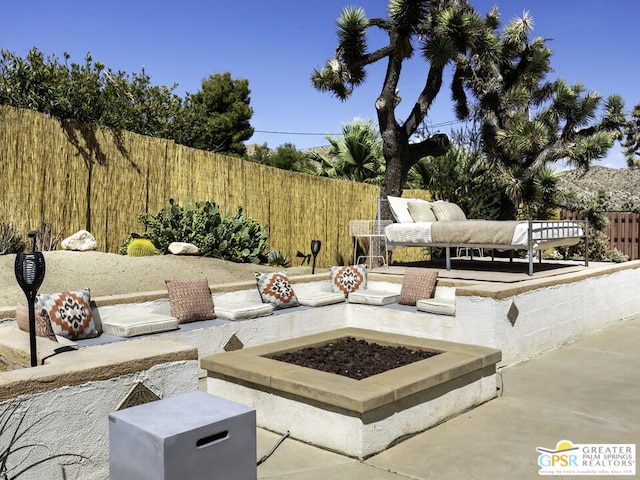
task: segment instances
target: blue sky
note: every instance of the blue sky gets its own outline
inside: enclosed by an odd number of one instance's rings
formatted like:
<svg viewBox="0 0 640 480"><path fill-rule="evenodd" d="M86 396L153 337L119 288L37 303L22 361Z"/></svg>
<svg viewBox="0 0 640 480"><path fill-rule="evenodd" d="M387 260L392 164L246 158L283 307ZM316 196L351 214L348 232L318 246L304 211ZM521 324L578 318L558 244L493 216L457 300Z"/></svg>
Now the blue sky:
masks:
<svg viewBox="0 0 640 480"><path fill-rule="evenodd" d="M113 70L139 73L144 68L154 84L177 85L178 95L199 90L202 79L214 73L230 72L233 78L248 78L254 114L250 123L257 131L248 143L266 143L273 148L288 142L301 149L327 144L324 135L340 133L342 124L357 117L375 120L374 101L381 87L384 65L369 67L367 82L345 103L312 88L309 78L314 67L322 67L336 48L335 21L344 5L362 6L369 17L386 16L387 0L321 0L252 0L233 2L183 0L179 2L122 0L104 2L35 0L30 2L4 1L0 23L0 47L24 57L32 46L61 58L65 50L71 54L71 61L82 63L87 52ZM622 94L629 112L640 100L640 58L635 50L639 39L636 31L640 8L639 0L471 0L478 12L487 13L496 2L504 24L527 9L535 20L533 35L551 39L553 77L560 76L569 82L580 81L590 90L596 90L605 97L613 93ZM423 84L428 67L417 55L404 69L400 84L400 119L407 114ZM428 117L433 131L449 132L455 117L448 92L444 88ZM616 148L599 164L618 168L627 166L620 149ZM380 37L370 35L370 47L381 46Z"/></svg>

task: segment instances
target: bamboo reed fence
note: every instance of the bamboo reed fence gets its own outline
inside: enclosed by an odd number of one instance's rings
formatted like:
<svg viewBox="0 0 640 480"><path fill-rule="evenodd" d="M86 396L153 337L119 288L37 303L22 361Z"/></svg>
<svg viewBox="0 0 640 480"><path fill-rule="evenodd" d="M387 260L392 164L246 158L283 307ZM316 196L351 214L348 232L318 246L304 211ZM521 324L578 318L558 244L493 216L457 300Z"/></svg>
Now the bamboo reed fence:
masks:
<svg viewBox="0 0 640 480"><path fill-rule="evenodd" d="M269 227L269 248L279 250L296 264L295 252L309 253L311 239L321 239L322 247L316 263L319 268L352 262L353 246L348 227L350 219L376 219L379 187L360 183L312 176L273 168L234 158L177 145L171 141L57 120L36 112L0 106L0 207L0 222L12 223L25 235L30 230L39 230L44 221L66 236L85 228L96 238L100 251L115 253L131 232L143 233L144 227L137 220L139 214L160 211L171 197L181 204L187 201L211 200L232 213L241 205L246 215ZM394 253L394 259L404 261L426 258L423 250L408 249ZM405 196L428 198L428 191L405 192Z"/></svg>

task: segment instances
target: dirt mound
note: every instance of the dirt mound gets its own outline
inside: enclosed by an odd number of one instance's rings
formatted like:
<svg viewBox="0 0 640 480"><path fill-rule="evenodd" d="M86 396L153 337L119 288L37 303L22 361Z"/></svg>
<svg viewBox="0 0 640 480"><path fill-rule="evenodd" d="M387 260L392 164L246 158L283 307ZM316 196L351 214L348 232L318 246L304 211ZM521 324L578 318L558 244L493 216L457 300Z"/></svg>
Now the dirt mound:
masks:
<svg viewBox="0 0 640 480"><path fill-rule="evenodd" d="M46 263L46 272L43 284L39 290L42 294L90 288L92 297L166 290L165 279L188 279L206 277L210 285L219 285L247 281L255 281L255 272L269 272L282 270L282 267L272 267L264 265L240 264L212 258L195 256L159 255L144 257L132 257L94 251L85 252L61 251L44 252ZM0 306L13 307L26 301L24 293L17 284L14 271L15 255L0 255ZM292 266L285 269L290 276L311 274L311 267Z"/></svg>

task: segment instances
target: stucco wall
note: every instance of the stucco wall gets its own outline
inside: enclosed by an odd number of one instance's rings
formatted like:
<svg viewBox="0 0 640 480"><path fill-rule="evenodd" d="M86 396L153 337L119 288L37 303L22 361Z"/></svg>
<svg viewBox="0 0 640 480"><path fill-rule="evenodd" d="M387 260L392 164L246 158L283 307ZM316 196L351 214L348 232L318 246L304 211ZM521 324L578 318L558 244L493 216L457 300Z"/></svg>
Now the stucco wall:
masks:
<svg viewBox="0 0 640 480"><path fill-rule="evenodd" d="M35 480L64 478L88 480L108 478L109 463L108 430L108 415L118 407L135 385L141 384L161 398L196 390L198 386L198 369L197 354L194 349L166 341L148 341L131 346L124 343L89 348L79 352L70 352L66 358L61 357L53 364L7 372L0 375L0 389L24 391L22 395L1 401L0 411L12 413L6 430L0 437L0 448L5 448L9 442L8 432L28 430L15 446L37 444L42 446L23 450L9 456L9 468L18 469L44 458L60 454L81 454L83 459L70 457L50 460L25 473L20 479ZM147 358L153 358L152 365L147 364ZM93 361L86 361L95 352ZM24 424L17 425L24 416Z"/></svg>

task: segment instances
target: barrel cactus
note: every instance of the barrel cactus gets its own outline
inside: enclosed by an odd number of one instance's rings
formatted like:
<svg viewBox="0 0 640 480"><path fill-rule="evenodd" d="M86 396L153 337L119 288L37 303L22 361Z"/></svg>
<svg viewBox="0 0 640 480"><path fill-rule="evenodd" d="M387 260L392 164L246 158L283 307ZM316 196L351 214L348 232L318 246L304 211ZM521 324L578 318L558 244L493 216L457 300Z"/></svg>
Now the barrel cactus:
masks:
<svg viewBox="0 0 640 480"><path fill-rule="evenodd" d="M127 255L135 257L146 256L151 256L156 254L156 249L153 243L149 240L145 238L136 238L131 241L127 247Z"/></svg>

